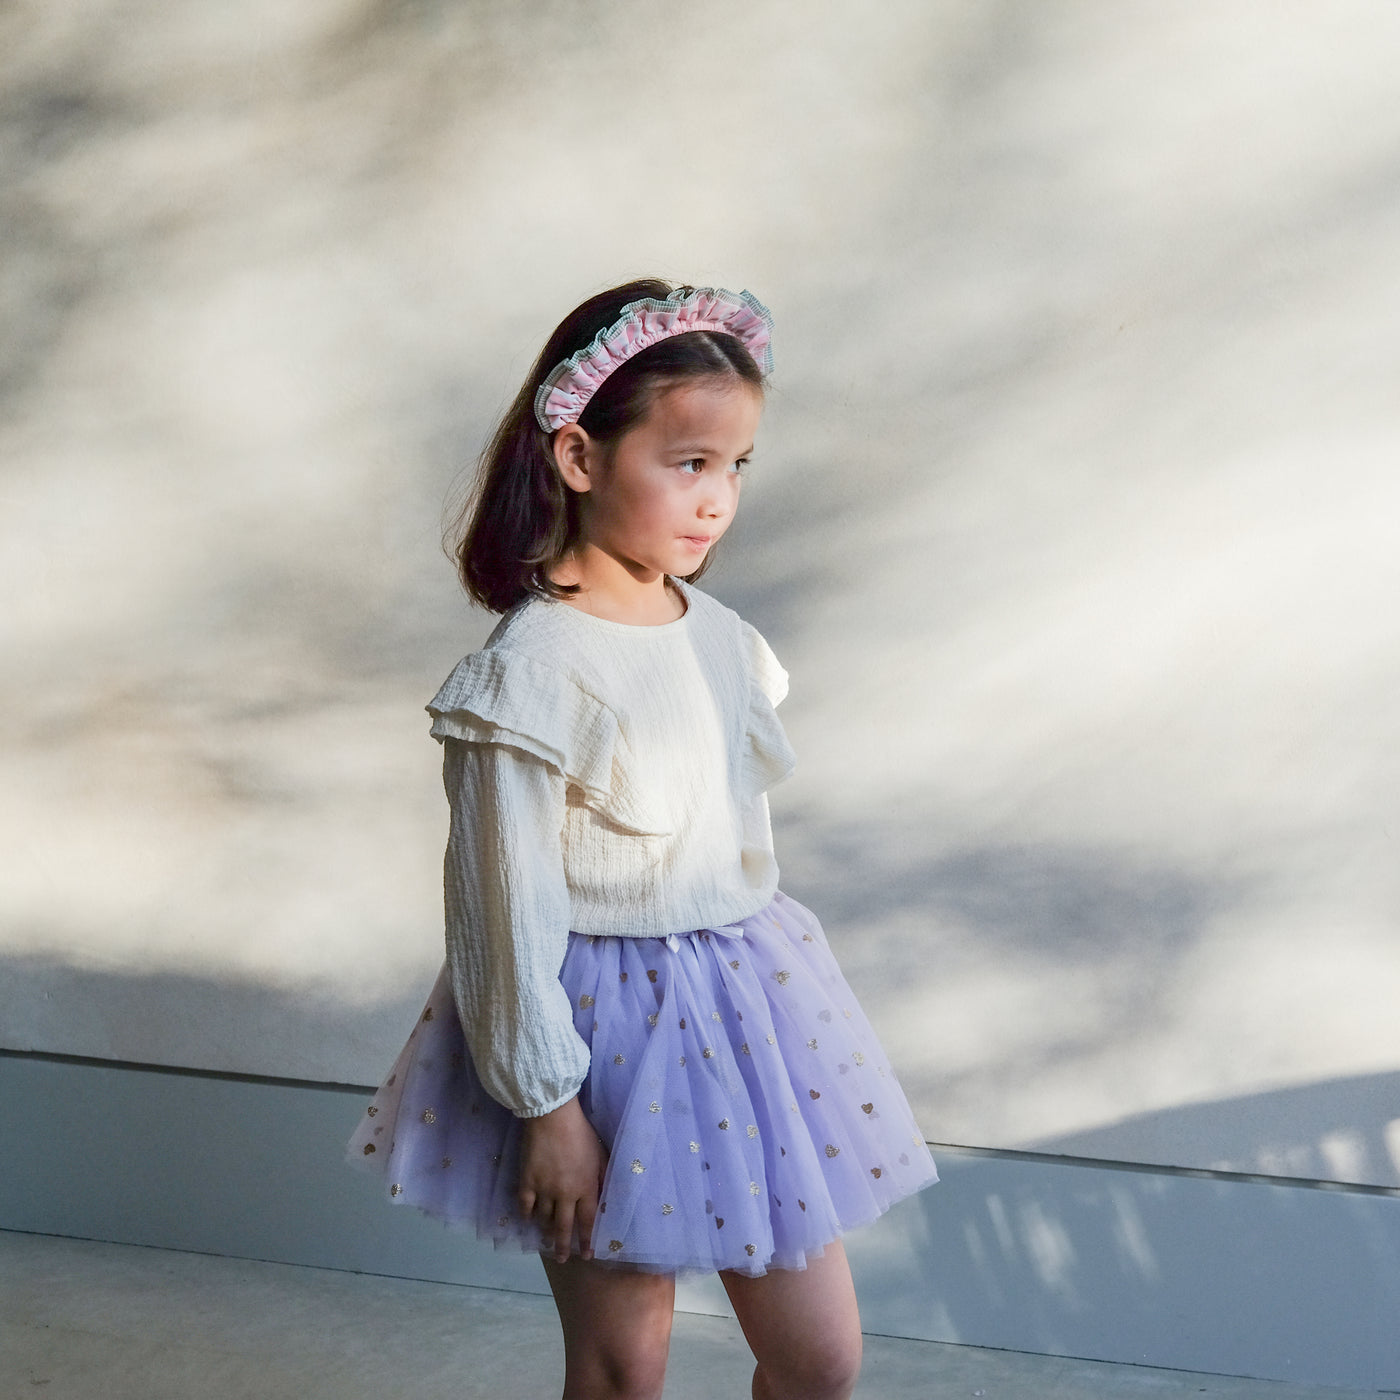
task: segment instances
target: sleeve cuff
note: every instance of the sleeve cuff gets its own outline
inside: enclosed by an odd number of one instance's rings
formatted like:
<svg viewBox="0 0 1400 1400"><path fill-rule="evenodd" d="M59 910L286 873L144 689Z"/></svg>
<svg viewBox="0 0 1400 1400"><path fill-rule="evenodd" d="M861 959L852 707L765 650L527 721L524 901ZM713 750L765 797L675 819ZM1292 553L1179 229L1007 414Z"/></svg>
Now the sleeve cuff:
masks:
<svg viewBox="0 0 1400 1400"><path fill-rule="evenodd" d="M525 1120L541 1117L563 1106L578 1095L582 1080L579 1083L553 1101L539 1106L517 1107L507 1105L514 1116L519 1119Z"/></svg>

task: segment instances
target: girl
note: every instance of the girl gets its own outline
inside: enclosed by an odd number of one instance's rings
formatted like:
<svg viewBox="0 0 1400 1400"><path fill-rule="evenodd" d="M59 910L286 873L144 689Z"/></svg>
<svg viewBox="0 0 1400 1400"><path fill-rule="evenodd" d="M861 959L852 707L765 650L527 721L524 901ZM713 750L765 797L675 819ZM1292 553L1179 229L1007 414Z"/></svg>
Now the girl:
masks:
<svg viewBox="0 0 1400 1400"><path fill-rule="evenodd" d="M693 586L734 515L762 406L772 318L752 295L642 280L590 298L560 324L487 449L456 557L469 595L503 617L483 649L463 659L428 707L443 753L451 822L445 867L447 961L418 1024L350 1144L352 1159L382 1171L391 1198L541 1254L564 1330L567 1398L660 1396L678 1271L719 1271L757 1362L752 1393L761 1400L849 1397L860 1362L859 1318L840 1235L937 1178L921 1133L812 913L778 891L765 791L792 769L792 754L775 713L787 677L758 632Z"/></svg>

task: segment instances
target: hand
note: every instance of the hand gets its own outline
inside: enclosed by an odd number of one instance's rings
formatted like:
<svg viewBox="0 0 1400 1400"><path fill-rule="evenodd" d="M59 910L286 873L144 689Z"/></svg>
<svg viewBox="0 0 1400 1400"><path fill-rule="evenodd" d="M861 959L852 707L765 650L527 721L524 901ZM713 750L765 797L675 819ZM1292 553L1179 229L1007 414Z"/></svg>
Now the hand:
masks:
<svg viewBox="0 0 1400 1400"><path fill-rule="evenodd" d="M581 1258L593 1258L592 1235L607 1154L575 1097L559 1108L539 1117L524 1119L517 1196L522 1217L537 1220L545 1250L553 1249L555 1259L562 1264L570 1257L573 1230L577 1223Z"/></svg>

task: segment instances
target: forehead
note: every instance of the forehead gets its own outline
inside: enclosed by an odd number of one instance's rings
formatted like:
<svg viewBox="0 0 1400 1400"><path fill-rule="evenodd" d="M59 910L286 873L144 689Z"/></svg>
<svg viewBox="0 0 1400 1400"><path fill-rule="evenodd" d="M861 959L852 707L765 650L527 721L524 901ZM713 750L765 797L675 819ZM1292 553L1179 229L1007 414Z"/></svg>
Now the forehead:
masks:
<svg viewBox="0 0 1400 1400"><path fill-rule="evenodd" d="M762 411L763 398L755 387L735 378L717 378L672 385L658 392L652 403L644 425L649 432L667 440L683 439L687 441L712 438L751 437Z"/></svg>

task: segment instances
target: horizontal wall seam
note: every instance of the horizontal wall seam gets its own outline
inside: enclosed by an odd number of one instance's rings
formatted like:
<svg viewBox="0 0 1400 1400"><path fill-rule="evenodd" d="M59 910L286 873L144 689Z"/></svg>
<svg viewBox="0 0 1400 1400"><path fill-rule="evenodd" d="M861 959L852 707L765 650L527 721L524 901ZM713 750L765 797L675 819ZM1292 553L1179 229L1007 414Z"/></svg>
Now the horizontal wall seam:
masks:
<svg viewBox="0 0 1400 1400"><path fill-rule="evenodd" d="M1212 1180L1235 1184L1261 1185L1325 1191L1339 1193L1400 1198L1400 1188L1330 1180L1136 1162L1022 1150L981 1147L962 1144L929 1142L929 1147L936 1153L1053 1165L1078 1167L1201 1180Z"/></svg>
<svg viewBox="0 0 1400 1400"><path fill-rule="evenodd" d="M0 1059L4 1058L133 1072L227 1081L263 1086L326 1090L339 1093L373 1096L376 1087L289 1077L272 1076L236 1071L230 1071L66 1054L43 1051L27 1051L0 1047Z"/></svg>
<svg viewBox="0 0 1400 1400"><path fill-rule="evenodd" d="M1329 1180L1148 1163L931 1141L928 1146L936 1153L1061 1166L1067 1166L1239 1184L1284 1187L1368 1196L1400 1198L1400 1188ZM72 1055L42 1051L27 1051L0 1047L0 1057L33 1061L290 1088L322 1090L356 1096L373 1096L377 1086L371 1086Z"/></svg>

